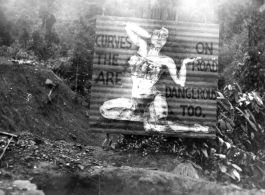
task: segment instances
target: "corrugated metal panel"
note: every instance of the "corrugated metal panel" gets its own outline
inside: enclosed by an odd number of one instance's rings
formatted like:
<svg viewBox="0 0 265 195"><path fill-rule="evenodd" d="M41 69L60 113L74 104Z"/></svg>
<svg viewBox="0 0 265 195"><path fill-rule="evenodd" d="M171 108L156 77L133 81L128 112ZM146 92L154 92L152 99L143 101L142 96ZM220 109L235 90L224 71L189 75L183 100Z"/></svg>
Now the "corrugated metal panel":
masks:
<svg viewBox="0 0 265 195"><path fill-rule="evenodd" d="M90 112L90 124L92 132L134 134L145 134L143 123L143 118L132 121L122 119L105 118L100 112L99 107L103 105L106 101L118 98L132 99L132 90L133 84L128 61L132 55L136 54L138 48L131 43L125 31L125 22L130 22L138 25L150 33L154 30L165 26L169 31L169 36L166 44L162 50L163 53L173 59L177 67L180 67L183 59L188 58L200 57L203 59L198 62L189 63L187 66L186 82L185 87L181 87L174 83L167 69L156 84L156 88L165 95L168 106L168 116L167 120L175 120L178 122L192 125L196 123L203 125L215 125L216 121L216 96L215 91L217 87L218 71L219 31L219 26L215 24L189 23L166 21L131 18L97 16L95 43L95 51L93 63L93 69ZM184 137L212 137L214 133L207 134L186 132L162 132L166 135ZM162 112L163 108L157 110Z"/></svg>

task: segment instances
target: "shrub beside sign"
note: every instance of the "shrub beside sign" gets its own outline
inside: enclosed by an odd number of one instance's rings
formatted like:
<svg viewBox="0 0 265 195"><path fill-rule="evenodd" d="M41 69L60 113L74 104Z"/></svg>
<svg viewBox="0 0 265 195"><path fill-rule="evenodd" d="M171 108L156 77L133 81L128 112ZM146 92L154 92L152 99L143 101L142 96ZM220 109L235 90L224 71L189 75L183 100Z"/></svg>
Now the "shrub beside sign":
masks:
<svg viewBox="0 0 265 195"><path fill-rule="evenodd" d="M217 108L216 93L218 74L219 28L217 24L189 23L131 18L98 16L96 26L95 47L90 107L90 116L89 120L91 132L133 134L163 134L184 137L210 137L215 135L214 127L216 122L216 112Z"/></svg>

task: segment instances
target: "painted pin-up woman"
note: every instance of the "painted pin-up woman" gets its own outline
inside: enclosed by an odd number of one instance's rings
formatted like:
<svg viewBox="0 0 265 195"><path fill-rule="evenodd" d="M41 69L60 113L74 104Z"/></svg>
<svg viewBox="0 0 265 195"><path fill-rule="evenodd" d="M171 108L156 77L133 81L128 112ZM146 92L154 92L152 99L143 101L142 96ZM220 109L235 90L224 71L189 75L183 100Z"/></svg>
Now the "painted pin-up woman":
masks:
<svg viewBox="0 0 265 195"><path fill-rule="evenodd" d="M167 119L168 115L168 105L164 94L156 89L155 85L164 71L167 68L176 85L185 86L186 76L186 67L187 63L192 62L197 59L184 59L178 74L177 71L176 65L171 58L160 53L162 47L166 44L168 36L168 31L165 27L158 30L154 30L152 34L150 34L139 26L131 23L127 23L125 29L132 43L139 47L138 53L130 58L129 63L131 69L132 87L132 99L118 98L104 102L100 109L101 114L104 118L121 120L136 121L143 121L144 129L148 132L152 131L159 132L167 131L182 132L190 131L209 133L209 126L202 126L198 124L190 125L181 124ZM151 39L151 44L147 45L147 39Z"/></svg>

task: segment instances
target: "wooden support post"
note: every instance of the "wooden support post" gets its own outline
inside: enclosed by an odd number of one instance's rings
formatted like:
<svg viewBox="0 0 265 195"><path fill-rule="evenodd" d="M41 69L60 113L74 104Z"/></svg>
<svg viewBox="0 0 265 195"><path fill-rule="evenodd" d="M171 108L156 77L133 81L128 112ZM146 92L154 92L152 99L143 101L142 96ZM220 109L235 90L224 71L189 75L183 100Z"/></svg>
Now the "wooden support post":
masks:
<svg viewBox="0 0 265 195"><path fill-rule="evenodd" d="M102 144L102 148L105 150L109 150L111 146L112 142L112 141L109 136L109 133L106 133L106 139L104 140Z"/></svg>
<svg viewBox="0 0 265 195"><path fill-rule="evenodd" d="M106 137L108 138L105 139L109 140L109 133L106 133Z"/></svg>

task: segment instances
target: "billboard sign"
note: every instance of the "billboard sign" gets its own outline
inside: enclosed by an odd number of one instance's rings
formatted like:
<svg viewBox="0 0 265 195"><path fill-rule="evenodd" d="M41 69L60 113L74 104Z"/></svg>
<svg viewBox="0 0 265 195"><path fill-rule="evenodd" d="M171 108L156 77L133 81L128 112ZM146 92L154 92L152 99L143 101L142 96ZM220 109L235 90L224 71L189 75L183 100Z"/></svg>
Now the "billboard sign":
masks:
<svg viewBox="0 0 265 195"><path fill-rule="evenodd" d="M216 113L217 109L216 94L218 74L219 28L217 24L188 23L169 21L103 16L97 17L94 51L92 84L90 106L90 129L94 132L132 134L161 134L184 137L210 137L215 135Z"/></svg>

